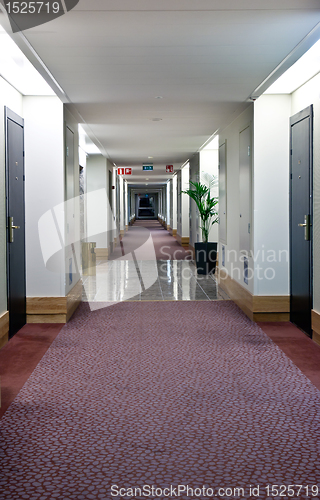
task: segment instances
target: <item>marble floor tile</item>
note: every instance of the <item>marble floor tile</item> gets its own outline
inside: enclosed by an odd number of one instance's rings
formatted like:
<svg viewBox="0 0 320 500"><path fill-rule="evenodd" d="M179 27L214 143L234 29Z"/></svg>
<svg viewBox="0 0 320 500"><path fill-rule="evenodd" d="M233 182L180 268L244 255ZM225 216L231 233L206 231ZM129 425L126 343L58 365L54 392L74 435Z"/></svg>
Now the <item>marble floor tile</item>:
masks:
<svg viewBox="0 0 320 500"><path fill-rule="evenodd" d="M228 296L218 285L214 275L205 276L197 274L195 265L193 261L144 261L118 260L97 262L95 276L83 276L83 301L98 302L109 302L151 300L177 300L181 301L198 300L229 300Z"/></svg>

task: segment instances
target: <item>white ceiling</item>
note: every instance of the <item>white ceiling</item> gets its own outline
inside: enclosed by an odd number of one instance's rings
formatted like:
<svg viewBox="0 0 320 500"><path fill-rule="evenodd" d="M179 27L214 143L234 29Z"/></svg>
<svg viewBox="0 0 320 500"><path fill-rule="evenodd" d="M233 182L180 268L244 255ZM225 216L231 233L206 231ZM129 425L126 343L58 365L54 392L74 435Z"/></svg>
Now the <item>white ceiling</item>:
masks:
<svg viewBox="0 0 320 500"><path fill-rule="evenodd" d="M247 104L247 99L286 57L290 55L281 68L273 75L273 80L320 37L319 31L305 39L320 21L320 0L195 0L80 0L75 9L56 20L36 28L25 31L24 35L66 94L65 100L85 121L84 127L96 144L103 146L103 151L117 166L132 166L134 175L129 180L139 182L148 177L158 183L166 180L165 164L173 164L176 170L218 129L230 122ZM142 163L154 163L154 172L142 172ZM20 35L12 35L21 47L24 43Z"/></svg>

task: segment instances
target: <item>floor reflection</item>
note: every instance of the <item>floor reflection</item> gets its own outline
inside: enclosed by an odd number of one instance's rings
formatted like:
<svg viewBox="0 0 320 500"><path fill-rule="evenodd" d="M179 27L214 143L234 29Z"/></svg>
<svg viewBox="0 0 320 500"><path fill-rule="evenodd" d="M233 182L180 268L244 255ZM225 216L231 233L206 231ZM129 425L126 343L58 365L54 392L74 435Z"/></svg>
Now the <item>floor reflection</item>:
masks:
<svg viewBox="0 0 320 500"><path fill-rule="evenodd" d="M97 261L96 272L95 276L83 276L83 301L94 302L112 302L150 300L155 301L162 300L228 300L229 298L219 287L214 275L205 276L197 275L196 268L192 261L149 261L123 260L119 259L112 261Z"/></svg>

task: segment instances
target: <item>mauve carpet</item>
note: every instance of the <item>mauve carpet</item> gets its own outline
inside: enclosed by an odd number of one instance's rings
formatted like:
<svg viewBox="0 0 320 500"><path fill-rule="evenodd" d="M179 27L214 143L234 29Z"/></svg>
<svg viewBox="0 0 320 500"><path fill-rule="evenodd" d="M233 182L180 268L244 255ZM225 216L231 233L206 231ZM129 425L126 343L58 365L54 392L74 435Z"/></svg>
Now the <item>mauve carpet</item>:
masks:
<svg viewBox="0 0 320 500"><path fill-rule="evenodd" d="M182 247L172 235L156 220L136 220L132 227L131 225L122 239L121 245L117 246L111 255L109 260L113 260L118 259L140 248L151 234L154 247L155 256L149 257L147 248L144 256L144 260L152 259L161 260L192 260L193 256L191 250L185 247Z"/></svg>
<svg viewBox="0 0 320 500"><path fill-rule="evenodd" d="M259 498L281 498L268 496L265 486L275 484L307 486L317 484L320 469L319 450L320 393L279 348L230 301L215 302L151 302L121 303L91 313L87 304L82 304L69 324L65 325L1 420L1 461L0 498L6 500L93 499L130 498L146 498L128 489L152 485L162 488L183 485L193 488L212 488L216 498L224 498L218 488L244 488L244 495L232 494L227 498L254 498L250 493L250 486L260 486ZM180 498L208 498L196 489L193 496L181 493ZM299 498L308 498L305 489L299 493Z"/></svg>

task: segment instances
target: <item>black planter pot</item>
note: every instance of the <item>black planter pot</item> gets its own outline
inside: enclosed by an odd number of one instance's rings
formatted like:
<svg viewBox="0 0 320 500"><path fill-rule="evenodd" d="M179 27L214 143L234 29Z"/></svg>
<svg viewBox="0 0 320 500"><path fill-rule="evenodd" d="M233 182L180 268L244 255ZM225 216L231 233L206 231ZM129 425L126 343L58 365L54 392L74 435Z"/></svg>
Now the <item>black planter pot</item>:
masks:
<svg viewBox="0 0 320 500"><path fill-rule="evenodd" d="M217 242L206 242L208 243L200 242L196 242L195 245L195 255L197 271L198 274L206 275L210 273L215 273L216 266L217 250Z"/></svg>

